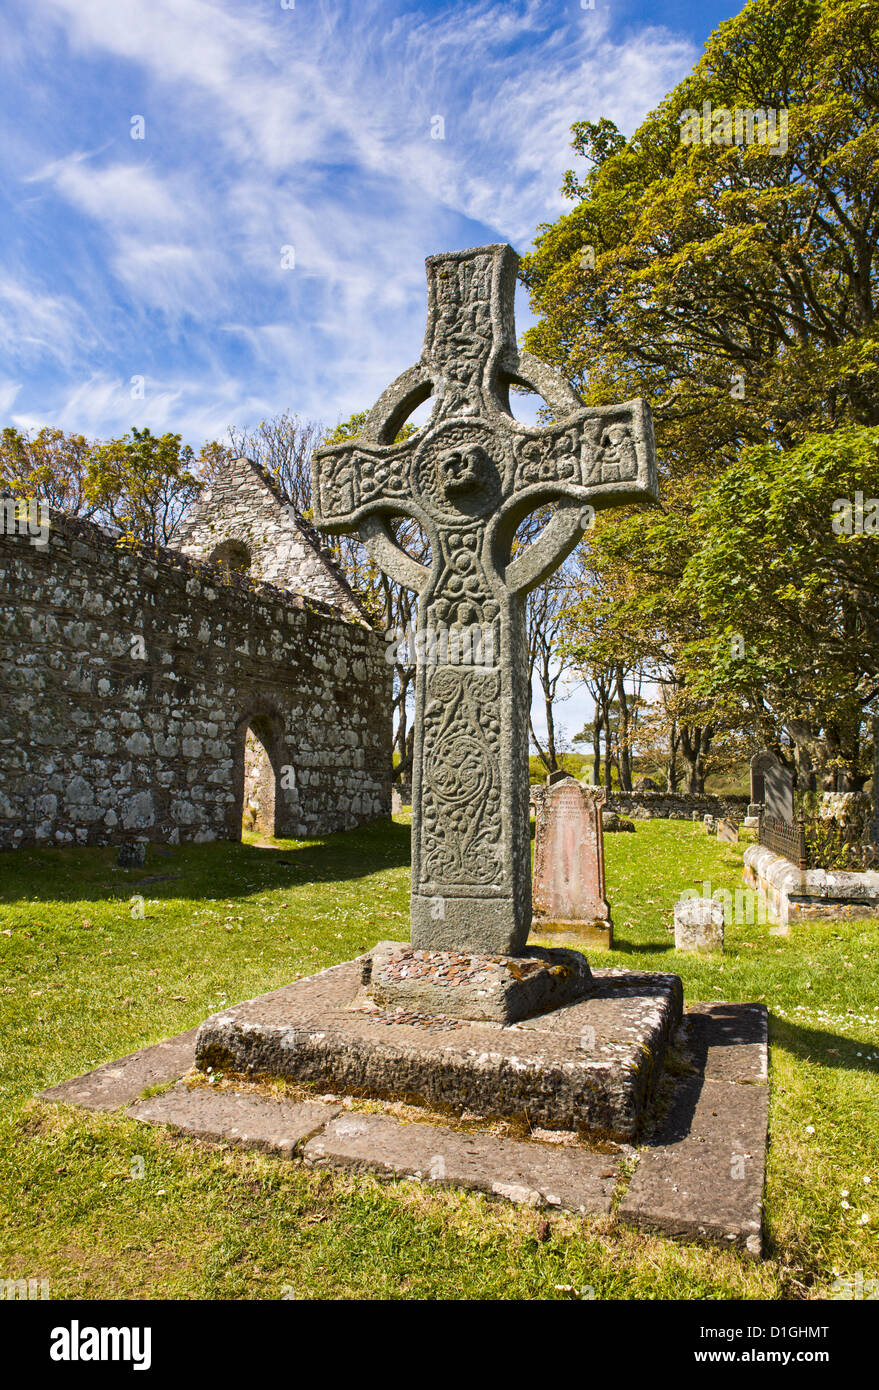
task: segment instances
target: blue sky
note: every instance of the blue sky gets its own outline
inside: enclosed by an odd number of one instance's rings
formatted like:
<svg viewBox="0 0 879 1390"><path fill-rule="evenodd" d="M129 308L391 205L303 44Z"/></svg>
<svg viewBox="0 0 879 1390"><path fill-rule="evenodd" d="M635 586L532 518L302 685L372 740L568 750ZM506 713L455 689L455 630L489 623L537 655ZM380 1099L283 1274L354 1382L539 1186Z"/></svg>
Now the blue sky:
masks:
<svg viewBox="0 0 879 1390"><path fill-rule="evenodd" d="M538 224L558 216L572 121L608 115L626 132L693 66L711 29L739 5L595 0L591 11L576 0L469 0L465 3L361 0L6 0L0 20L0 120L0 419L26 428L53 423L97 438L122 433L134 424L181 433L192 445L286 408L331 423L367 406L419 353L425 324L424 256L501 239L527 250ZM519 329L531 322L524 294L519 296ZM435 116L444 118L444 140L430 137ZM143 117L145 139L132 139L132 120ZM131 398L134 377L143 377L143 399Z"/></svg>

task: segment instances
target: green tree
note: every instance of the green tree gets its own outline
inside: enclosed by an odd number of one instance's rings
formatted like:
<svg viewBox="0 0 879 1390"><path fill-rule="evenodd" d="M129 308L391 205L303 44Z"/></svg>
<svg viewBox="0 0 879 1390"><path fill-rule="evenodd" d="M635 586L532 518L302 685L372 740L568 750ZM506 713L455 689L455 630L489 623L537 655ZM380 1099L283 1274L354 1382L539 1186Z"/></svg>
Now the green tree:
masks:
<svg viewBox="0 0 879 1390"><path fill-rule="evenodd" d="M80 434L68 434L57 427L44 427L36 432L23 432L8 426L0 435L0 491L6 491L18 497L42 499L51 508L73 515L89 517L97 508L86 499L86 485L89 465L94 443Z"/></svg>
<svg viewBox="0 0 879 1390"><path fill-rule="evenodd" d="M584 178L568 173L563 191L577 206L543 230L522 271L541 321L526 334L527 347L563 367L596 400L628 383L651 397L659 420L667 468L700 468L732 460L743 442L790 442L844 421L879 424L879 338L876 327L879 123L879 5L852 0L754 0L714 33L698 66L626 142L607 121L574 125L574 149L592 164ZM740 142L717 114L736 110L777 112L776 134L786 118L786 139L775 144ZM701 112L711 106L710 143L683 143L688 112Z"/></svg>
<svg viewBox="0 0 879 1390"><path fill-rule="evenodd" d="M740 700L758 727L768 713L791 732L804 773L817 765L825 775L840 772L857 788L871 775L868 729L873 713L879 713L879 428L854 427L827 435L812 435L790 451L764 445L747 450L702 498L692 517L701 544L688 563L681 592L698 606L706 632L688 651L692 684L705 695Z"/></svg>
<svg viewBox="0 0 879 1390"><path fill-rule="evenodd" d="M126 537L153 546L166 546L178 531L202 484L196 472L196 462L191 447L182 445L181 435L168 433L155 437L149 430L133 427L130 433L95 447L90 454L85 493L90 504Z"/></svg>
<svg viewBox="0 0 879 1390"><path fill-rule="evenodd" d="M565 371L590 404L644 394L653 406L660 463L661 508L649 513L635 508L602 520L585 542L605 595L603 654L608 661L639 656L667 687L670 730L689 766L691 788L699 785L715 738L755 715L736 685L693 680L716 631L717 613L702 608L682 581L701 540L693 513L725 469L735 466L744 448L791 449L815 433L879 423L879 337L876 325L879 124L879 5L848 0L754 0L712 35L699 64L627 141L608 120L576 124L573 147L590 165L585 174L568 173L563 189L574 206L553 225L543 227L522 271L540 322L526 334L526 346ZM773 112L778 138L774 148L758 141L736 143L735 110ZM790 704L763 701L761 723L778 738ZM712 111L705 144L682 139L696 114Z"/></svg>

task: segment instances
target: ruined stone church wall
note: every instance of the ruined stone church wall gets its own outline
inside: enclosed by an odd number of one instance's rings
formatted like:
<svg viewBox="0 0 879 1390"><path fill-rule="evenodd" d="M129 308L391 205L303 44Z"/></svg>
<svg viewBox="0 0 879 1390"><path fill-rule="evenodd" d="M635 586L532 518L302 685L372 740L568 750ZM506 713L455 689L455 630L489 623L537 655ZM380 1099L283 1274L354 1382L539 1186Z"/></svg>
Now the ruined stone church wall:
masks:
<svg viewBox="0 0 879 1390"><path fill-rule="evenodd" d="M229 540L244 545L250 557L252 574L259 580L293 592L306 594L336 608L356 621L364 616L321 540L279 495L263 472L244 458L228 463L201 498L176 547L192 558L209 560L217 548Z"/></svg>
<svg viewBox="0 0 879 1390"><path fill-rule="evenodd" d="M170 551L148 553L116 545L90 524L53 516L48 546L36 547L25 534L0 534L0 849L39 844L105 844L137 836L167 842L239 838L241 822L246 730L252 723L267 746L277 778L278 833L299 836L349 828L390 812L390 676L381 638L366 626L346 621L325 605L263 585L222 582L214 569Z"/></svg>

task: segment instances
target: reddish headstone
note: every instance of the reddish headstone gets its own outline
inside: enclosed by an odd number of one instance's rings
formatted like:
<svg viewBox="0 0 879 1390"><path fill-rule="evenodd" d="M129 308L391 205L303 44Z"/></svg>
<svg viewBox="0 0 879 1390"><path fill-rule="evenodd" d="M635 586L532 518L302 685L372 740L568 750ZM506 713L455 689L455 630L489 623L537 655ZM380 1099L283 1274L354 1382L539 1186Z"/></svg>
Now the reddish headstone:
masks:
<svg viewBox="0 0 879 1390"><path fill-rule="evenodd" d="M583 786L571 777L547 788L537 821L533 889L533 932L538 935L546 933L564 933L582 940L609 947L612 943L612 921L606 899L602 815L606 792L604 788Z"/></svg>

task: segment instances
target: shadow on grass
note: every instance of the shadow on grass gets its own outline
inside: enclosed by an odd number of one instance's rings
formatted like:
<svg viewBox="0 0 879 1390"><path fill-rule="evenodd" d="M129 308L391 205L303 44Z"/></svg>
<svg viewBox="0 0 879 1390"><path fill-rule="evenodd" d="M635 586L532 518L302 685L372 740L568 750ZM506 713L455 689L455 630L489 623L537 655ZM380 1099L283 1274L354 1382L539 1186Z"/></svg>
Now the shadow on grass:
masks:
<svg viewBox="0 0 879 1390"><path fill-rule="evenodd" d="M804 1027L770 1014L770 1042L773 1047L784 1047L795 1057L830 1069L878 1074L879 1062L869 1060L867 1056L879 1052L879 1047L852 1040L839 1034L818 1029Z"/></svg>
<svg viewBox="0 0 879 1390"><path fill-rule="evenodd" d="M674 948L672 943L647 943L630 941L615 935L613 942L614 951L636 955L672 952Z"/></svg>
<svg viewBox="0 0 879 1390"><path fill-rule="evenodd" d="M21 901L38 902L105 901L128 896L142 886L149 889L149 897L185 897L192 900L245 897L253 893L255 876L262 891L359 879L380 871L407 866L410 861L410 827L383 820L349 831L326 836L304 844L279 841L270 847L222 840L208 844L148 845L146 863L143 869L121 870L116 867L117 846L22 850L0 854L0 904L10 905Z"/></svg>

